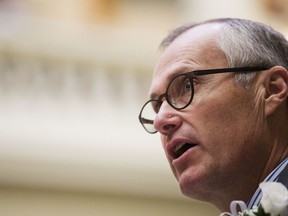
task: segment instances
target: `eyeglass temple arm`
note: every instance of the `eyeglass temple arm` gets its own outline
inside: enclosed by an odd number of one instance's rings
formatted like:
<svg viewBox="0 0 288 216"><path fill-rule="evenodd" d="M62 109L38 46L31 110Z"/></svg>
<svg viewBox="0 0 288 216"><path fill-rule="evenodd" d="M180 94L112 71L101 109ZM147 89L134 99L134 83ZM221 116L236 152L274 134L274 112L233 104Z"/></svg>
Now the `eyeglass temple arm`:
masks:
<svg viewBox="0 0 288 216"><path fill-rule="evenodd" d="M201 70L197 71L197 70L192 72L194 73L192 74L197 75L203 75L219 73L232 72L254 72L258 71L267 70L267 68L265 67L239 67L237 68L229 68L213 69Z"/></svg>

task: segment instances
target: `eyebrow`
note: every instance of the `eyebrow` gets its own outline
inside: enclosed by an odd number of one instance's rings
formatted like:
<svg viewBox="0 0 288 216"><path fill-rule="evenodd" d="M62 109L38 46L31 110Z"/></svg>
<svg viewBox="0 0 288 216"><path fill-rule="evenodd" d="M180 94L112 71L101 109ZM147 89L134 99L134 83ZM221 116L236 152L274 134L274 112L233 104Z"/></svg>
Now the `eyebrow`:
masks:
<svg viewBox="0 0 288 216"><path fill-rule="evenodd" d="M166 80L168 80L166 87L164 92L159 94L159 95L155 93L153 93L149 94L150 101L151 100L155 100L159 98L159 96L165 92L169 83L171 82L173 78L181 74L183 74L191 72L198 70L199 69L193 69L187 65L181 65L183 66L179 66L175 69L170 71L170 72L166 78ZM189 66L191 66L190 64Z"/></svg>
<svg viewBox="0 0 288 216"><path fill-rule="evenodd" d="M151 99L149 100L157 100L159 97L159 95L155 93L151 93L153 94L150 94L149 98ZM161 94L160 93L160 95L161 95Z"/></svg>

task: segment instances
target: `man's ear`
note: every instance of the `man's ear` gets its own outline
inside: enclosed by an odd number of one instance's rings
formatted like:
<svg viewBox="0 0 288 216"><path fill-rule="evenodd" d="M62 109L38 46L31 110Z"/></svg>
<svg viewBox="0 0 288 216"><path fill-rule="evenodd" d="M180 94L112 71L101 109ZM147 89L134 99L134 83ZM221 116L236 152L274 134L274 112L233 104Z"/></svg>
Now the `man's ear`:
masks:
<svg viewBox="0 0 288 216"><path fill-rule="evenodd" d="M283 67L279 66L274 66L276 67L273 67L267 71L267 75L265 79L266 96L265 99L265 112L266 116L270 115L275 112L275 111L281 104L287 100L288 90L288 74L287 70Z"/></svg>

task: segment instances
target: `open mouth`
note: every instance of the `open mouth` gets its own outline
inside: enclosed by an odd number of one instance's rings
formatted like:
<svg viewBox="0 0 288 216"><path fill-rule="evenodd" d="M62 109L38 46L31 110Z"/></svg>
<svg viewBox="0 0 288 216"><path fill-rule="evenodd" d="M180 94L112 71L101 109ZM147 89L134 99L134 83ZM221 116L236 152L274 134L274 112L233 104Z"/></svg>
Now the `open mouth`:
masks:
<svg viewBox="0 0 288 216"><path fill-rule="evenodd" d="M182 155L188 150L193 147L197 145L190 143L178 143L174 148L174 156L175 158L179 158Z"/></svg>

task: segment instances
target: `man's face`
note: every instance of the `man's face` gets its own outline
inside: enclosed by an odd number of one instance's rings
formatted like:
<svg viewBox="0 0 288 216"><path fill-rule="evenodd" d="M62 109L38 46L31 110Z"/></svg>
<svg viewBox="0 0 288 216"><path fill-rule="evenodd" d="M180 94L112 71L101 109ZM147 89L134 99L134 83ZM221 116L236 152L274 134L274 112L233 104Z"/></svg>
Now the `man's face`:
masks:
<svg viewBox="0 0 288 216"><path fill-rule="evenodd" d="M207 201L217 203L216 199L223 199L225 194L235 189L235 194L247 184L249 193L255 187L260 177L265 161L268 157L269 147L265 147L263 131L265 127L263 115L263 93L261 85L253 85L249 90L236 85L232 73L224 73L194 77L194 84L195 95L192 102L187 108L177 111L164 101L155 119L154 126L160 132L163 146L172 170L180 185L182 192L188 196ZM180 35L163 53L155 69L150 94L156 97L165 92L169 81L178 74L201 69L224 68L228 66L225 56L217 47L216 36L219 26L215 24L208 24L196 27Z"/></svg>

